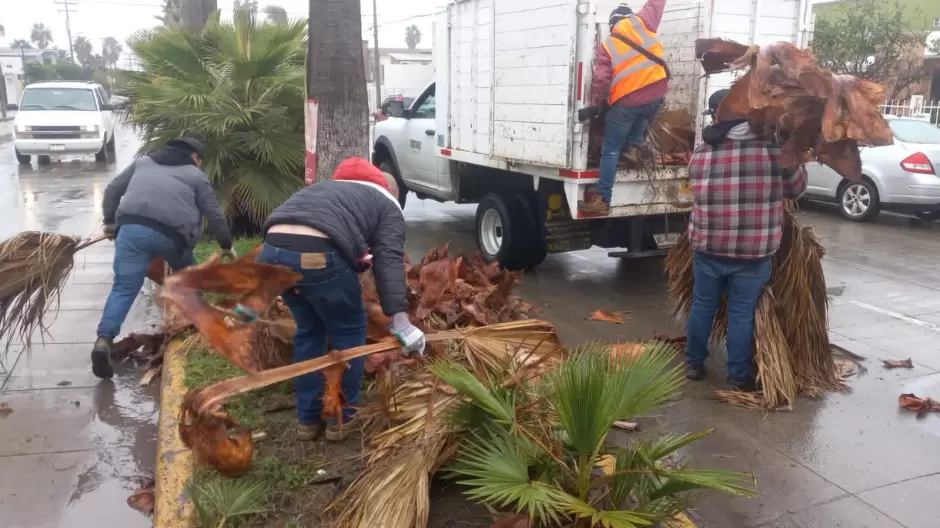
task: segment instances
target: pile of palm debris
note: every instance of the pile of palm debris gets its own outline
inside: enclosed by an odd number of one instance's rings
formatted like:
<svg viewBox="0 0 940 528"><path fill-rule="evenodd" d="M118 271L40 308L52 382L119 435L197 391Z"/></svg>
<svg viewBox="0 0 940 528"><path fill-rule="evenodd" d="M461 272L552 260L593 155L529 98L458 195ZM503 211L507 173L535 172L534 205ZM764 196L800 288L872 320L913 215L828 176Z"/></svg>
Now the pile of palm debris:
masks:
<svg viewBox="0 0 940 528"><path fill-rule="evenodd" d="M648 155L654 166L684 166L689 163L694 147L696 135L695 128L695 120L687 108L678 107L661 110L651 122L648 129ZM603 119L595 119L591 121L588 151L588 166L599 166L605 131L605 124ZM618 163L618 168L633 168L627 158L622 155Z"/></svg>
<svg viewBox="0 0 940 528"><path fill-rule="evenodd" d="M861 163L858 145L881 146L893 144L893 136L881 112L881 106L885 101L884 88L878 84L847 75L836 75L817 64L810 49L801 49L789 42L779 42L763 46L748 46L722 39L701 39L696 42L696 56L701 62L707 74L726 71L749 70L732 84L717 113L720 121L747 120L752 130L761 135L783 139L783 166L793 168L812 159L830 166L843 177L853 180L861 180Z"/></svg>

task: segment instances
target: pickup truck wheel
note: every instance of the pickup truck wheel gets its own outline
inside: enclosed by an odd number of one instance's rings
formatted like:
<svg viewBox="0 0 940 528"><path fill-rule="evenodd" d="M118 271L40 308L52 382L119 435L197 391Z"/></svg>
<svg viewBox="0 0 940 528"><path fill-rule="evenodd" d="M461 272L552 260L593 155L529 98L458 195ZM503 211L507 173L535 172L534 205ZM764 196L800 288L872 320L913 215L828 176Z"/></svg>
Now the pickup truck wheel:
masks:
<svg viewBox="0 0 940 528"><path fill-rule="evenodd" d="M398 201L402 209L404 209L407 198L408 190L405 186L397 168L391 160L385 160L380 164L379 169L384 172L391 174L395 177L398 185L399 191Z"/></svg>
<svg viewBox="0 0 940 528"><path fill-rule="evenodd" d="M547 253L543 244L539 243L539 239L535 216L531 207L524 196L517 195L506 199L495 194L488 194L481 199L477 208L475 226L477 244L485 260L498 262L505 268L511 270L527 269L538 265L543 261Z"/></svg>
<svg viewBox="0 0 940 528"><path fill-rule="evenodd" d="M21 154L18 150L15 150L15 153L18 164L27 165L31 164L31 156L29 155L25 155Z"/></svg>

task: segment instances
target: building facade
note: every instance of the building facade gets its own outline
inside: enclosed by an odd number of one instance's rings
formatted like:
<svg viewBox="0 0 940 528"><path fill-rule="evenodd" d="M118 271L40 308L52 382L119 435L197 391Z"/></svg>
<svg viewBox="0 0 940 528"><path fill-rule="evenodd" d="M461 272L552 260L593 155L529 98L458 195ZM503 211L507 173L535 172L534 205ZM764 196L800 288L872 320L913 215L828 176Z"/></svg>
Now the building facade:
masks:
<svg viewBox="0 0 940 528"><path fill-rule="evenodd" d="M6 89L8 105L15 107L18 103L21 96L24 84L24 63L35 61L45 64L52 64L56 63L57 53L53 50L24 50L13 48L0 48L0 69Z"/></svg>

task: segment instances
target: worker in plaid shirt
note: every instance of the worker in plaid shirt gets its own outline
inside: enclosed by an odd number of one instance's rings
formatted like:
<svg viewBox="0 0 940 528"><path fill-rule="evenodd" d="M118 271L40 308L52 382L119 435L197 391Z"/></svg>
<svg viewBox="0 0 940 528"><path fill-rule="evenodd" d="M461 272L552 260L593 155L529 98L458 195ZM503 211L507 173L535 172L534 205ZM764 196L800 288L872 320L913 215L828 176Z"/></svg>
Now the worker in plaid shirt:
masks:
<svg viewBox="0 0 940 528"><path fill-rule="evenodd" d="M728 354L728 384L744 392L757 390L752 366L753 332L757 302L772 273L772 259L781 242L784 199L798 199L806 189L806 172L802 166L794 172L783 169L780 162L781 148L768 139L759 137L751 131L746 121L717 121L717 108L728 91L723 89L709 98L709 112L716 122L703 131L703 142L694 153L688 168L695 201L689 229L693 258L693 300L689 316L686 377L692 380L702 380L705 375L705 362L714 319L723 297L727 294L728 310L727 348Z"/></svg>

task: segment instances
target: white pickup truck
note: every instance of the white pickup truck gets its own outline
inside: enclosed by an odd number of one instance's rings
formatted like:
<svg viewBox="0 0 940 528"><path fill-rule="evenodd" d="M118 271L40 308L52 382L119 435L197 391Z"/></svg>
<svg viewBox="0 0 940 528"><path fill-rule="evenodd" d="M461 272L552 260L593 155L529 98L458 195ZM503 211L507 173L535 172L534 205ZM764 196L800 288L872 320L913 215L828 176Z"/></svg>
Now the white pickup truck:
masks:
<svg viewBox="0 0 940 528"><path fill-rule="evenodd" d="M577 110L590 105L591 72L596 44L609 33L607 19L619 0L462 0L451 2L435 22L434 45L435 80L406 108L393 109L391 118L375 125L372 162L399 179L402 205L409 190L422 199L478 204L475 225L477 243L484 256L514 270L539 265L547 255L592 247L619 248L610 256L627 257L660 254L672 244L685 226L692 200L685 166L660 166L646 170L619 170L617 176L608 217L578 213L577 202L598 180L598 167L589 161L589 124L578 122ZM786 39L805 46L811 17L810 0L668 0L659 32L673 78L664 108L687 108L696 120L696 130L701 130L706 97L734 80L729 73L705 78L693 50L697 38L723 37L744 43L764 44Z"/></svg>

